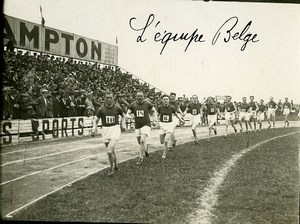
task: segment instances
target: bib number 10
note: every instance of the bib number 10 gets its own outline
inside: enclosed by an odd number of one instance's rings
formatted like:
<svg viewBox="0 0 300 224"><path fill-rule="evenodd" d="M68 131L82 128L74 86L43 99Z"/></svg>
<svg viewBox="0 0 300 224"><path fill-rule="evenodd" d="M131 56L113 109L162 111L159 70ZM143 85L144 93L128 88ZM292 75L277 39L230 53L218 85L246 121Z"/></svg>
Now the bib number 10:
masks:
<svg viewBox="0 0 300 224"><path fill-rule="evenodd" d="M106 116L106 123L109 124L114 124L115 122L115 117L113 116Z"/></svg>

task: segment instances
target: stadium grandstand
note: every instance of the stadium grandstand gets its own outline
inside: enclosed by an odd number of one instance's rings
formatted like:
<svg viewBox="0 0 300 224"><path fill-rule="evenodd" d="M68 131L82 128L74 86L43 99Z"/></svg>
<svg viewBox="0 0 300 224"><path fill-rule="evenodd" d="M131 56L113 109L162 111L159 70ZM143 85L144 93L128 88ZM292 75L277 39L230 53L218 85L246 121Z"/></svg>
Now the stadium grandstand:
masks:
<svg viewBox="0 0 300 224"><path fill-rule="evenodd" d="M117 66L90 62L64 57L16 49L9 51L5 48L4 55L4 64L5 68L2 74L4 87L2 92L7 92L10 98L5 105L4 111L8 111L5 118L21 119L38 118L66 117L77 116L92 115L103 102L103 93L106 91L112 91L117 97L122 97L124 101L131 103L134 99L134 93L141 88L152 103L157 104L160 99L162 92L156 88ZM38 100L43 92L49 102L46 109L46 113L38 113ZM90 107L86 100L90 94L93 108L93 113L88 113Z"/></svg>

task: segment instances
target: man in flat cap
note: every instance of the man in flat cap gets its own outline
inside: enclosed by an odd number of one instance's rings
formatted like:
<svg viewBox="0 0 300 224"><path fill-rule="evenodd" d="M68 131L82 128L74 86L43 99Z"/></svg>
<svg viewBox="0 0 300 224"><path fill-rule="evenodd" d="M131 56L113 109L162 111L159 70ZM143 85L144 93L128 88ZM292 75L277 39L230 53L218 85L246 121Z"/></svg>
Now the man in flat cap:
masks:
<svg viewBox="0 0 300 224"><path fill-rule="evenodd" d="M49 90L43 89L41 89L40 92L41 96L37 99L38 109L37 113L39 118L46 118L47 116L47 111L48 103L46 95L47 95L48 91Z"/></svg>

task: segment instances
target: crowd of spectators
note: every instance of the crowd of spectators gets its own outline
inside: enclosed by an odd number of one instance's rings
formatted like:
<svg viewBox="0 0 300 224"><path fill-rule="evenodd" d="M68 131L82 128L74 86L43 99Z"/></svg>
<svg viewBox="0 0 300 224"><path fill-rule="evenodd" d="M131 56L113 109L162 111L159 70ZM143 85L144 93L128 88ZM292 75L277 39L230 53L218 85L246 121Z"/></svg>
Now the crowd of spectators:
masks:
<svg viewBox="0 0 300 224"><path fill-rule="evenodd" d="M124 112L126 112L130 103L134 101L135 92L139 90L143 90L147 101L148 100L157 107L161 102L161 98L162 92L150 87L146 82L142 82L127 72L122 72L120 67L80 61L73 59L33 52L11 49L7 48L3 55L4 61L4 69L2 73L3 92L2 103L2 119L52 118L80 116L94 116L97 110L103 103L103 96L106 91L112 91L116 97L116 102L120 105ZM181 110L184 111L190 101L191 100L184 95L178 98ZM283 103L279 99L277 114L280 115ZM206 112L204 109L202 123L207 123ZM222 112L224 105L218 101L218 106ZM292 110L298 110L291 100ZM240 102L234 102L238 108Z"/></svg>
<svg viewBox="0 0 300 224"><path fill-rule="evenodd" d="M105 91L112 91L118 99L116 99L125 112L130 103L134 101L134 95L137 90L143 90L148 100L155 104L159 103L161 92L152 87L147 83L141 81L128 72L122 72L120 67L88 62L85 62L73 59L39 53L20 50L8 50L3 53L4 65L4 69L2 73L3 92L2 103L3 106L2 111L3 115L2 119L56 118L59 117L84 116L92 116L103 103L103 95Z"/></svg>

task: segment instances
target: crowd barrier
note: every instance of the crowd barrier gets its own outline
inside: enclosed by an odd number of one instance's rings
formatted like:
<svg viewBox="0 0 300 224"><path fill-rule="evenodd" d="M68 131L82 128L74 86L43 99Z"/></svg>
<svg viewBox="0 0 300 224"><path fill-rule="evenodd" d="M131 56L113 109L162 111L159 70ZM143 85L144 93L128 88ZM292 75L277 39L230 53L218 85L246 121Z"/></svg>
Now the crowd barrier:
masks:
<svg viewBox="0 0 300 224"><path fill-rule="evenodd" d="M26 142L48 140L52 139L54 140L60 138L90 136L93 124L94 117L70 117L66 118L49 118L41 119L19 120L2 120L1 123L0 141L1 146L16 145L21 144ZM125 128L128 130L134 130L134 119L129 119L126 121ZM97 133L100 135L102 130L101 119L98 124ZM185 118L185 126L190 125L190 120L187 115Z"/></svg>

